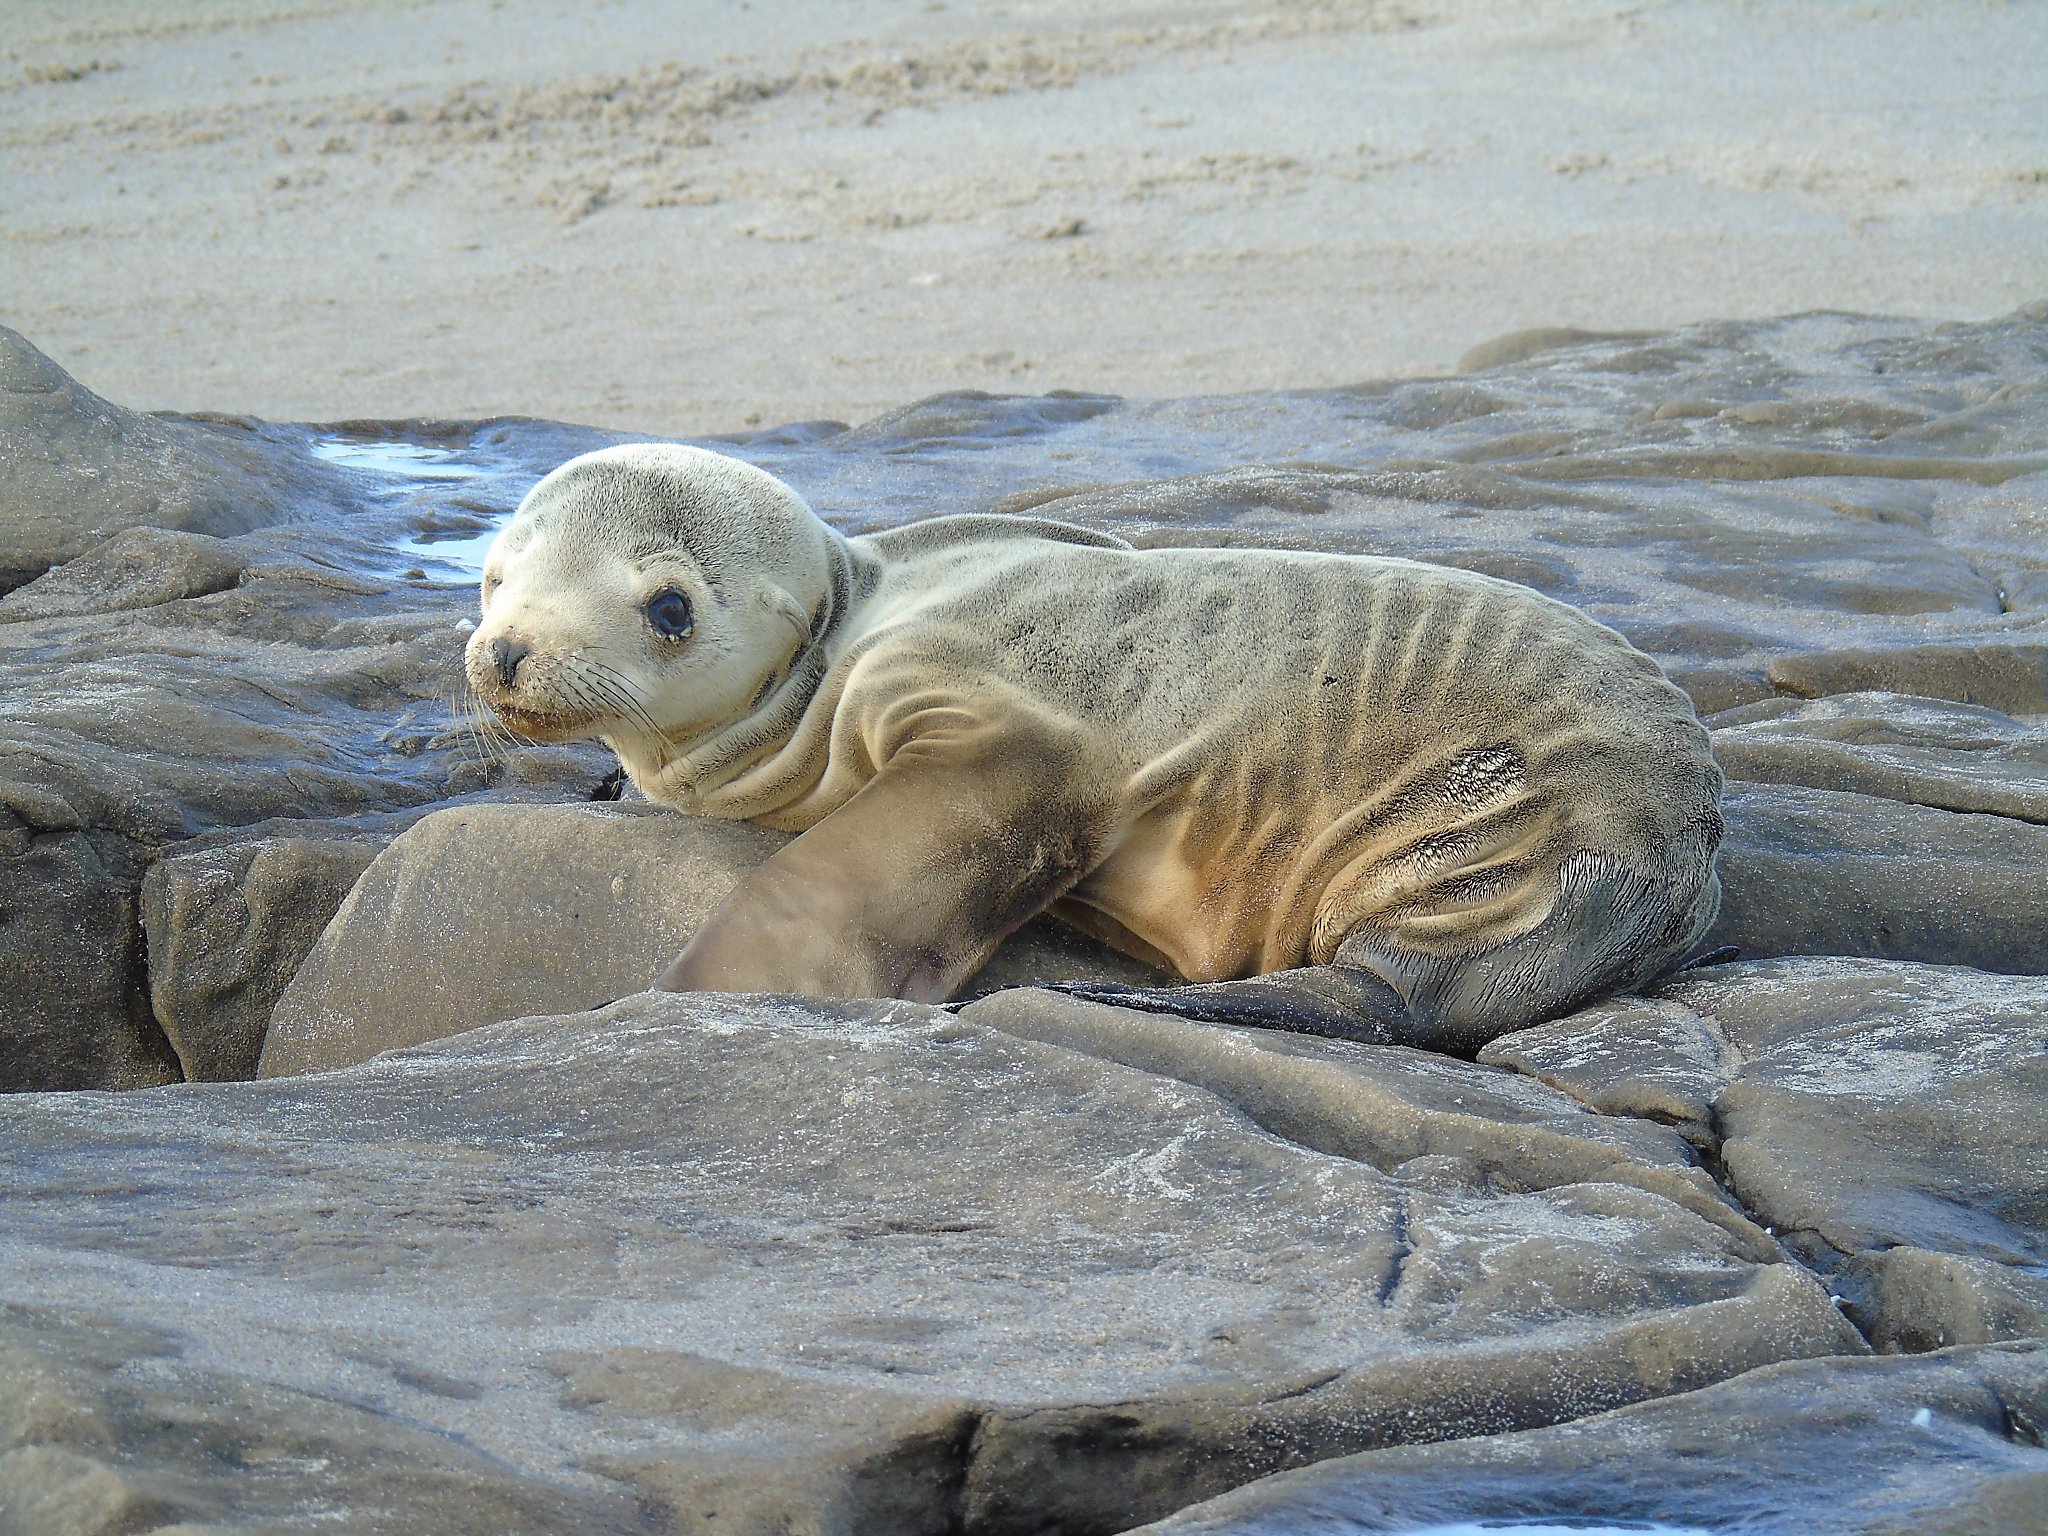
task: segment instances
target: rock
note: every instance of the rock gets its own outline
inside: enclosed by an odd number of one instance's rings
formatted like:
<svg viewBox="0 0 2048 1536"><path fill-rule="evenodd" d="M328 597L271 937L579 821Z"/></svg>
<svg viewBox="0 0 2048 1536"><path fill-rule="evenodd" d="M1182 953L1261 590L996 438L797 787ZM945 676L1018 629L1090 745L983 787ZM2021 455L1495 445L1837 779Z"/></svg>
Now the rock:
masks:
<svg viewBox="0 0 2048 1536"><path fill-rule="evenodd" d="M333 475L325 466L267 437L260 426L227 422L206 423L148 416L115 406L88 391L15 332L0 326L0 534L0 594L19 586L124 529L143 525L226 537L307 514L310 503L336 504Z"/></svg>
<svg viewBox="0 0 2048 1536"><path fill-rule="evenodd" d="M1807 698L1838 693L1885 691L1926 695L2023 713L2048 712L2048 635L2038 621L2026 626L2033 633L2005 642L1973 638L1941 644L1884 647L1870 646L1775 658L1766 675L1774 688Z"/></svg>
<svg viewBox="0 0 2048 1536"><path fill-rule="evenodd" d="M385 1529L463 1536L502 1536L508 1532L587 1532L594 1536L639 1536L648 1529L623 1494L521 1476L463 1443L460 1436L311 1390L274 1386L232 1368L184 1357L179 1334L114 1314L13 1305L0 1312L0 1370L9 1385L14 1411L0 1410L0 1519L10 1536L115 1536L148 1530L155 1536L204 1536L239 1516L263 1520L263 1529L287 1529L338 1508L331 1491L345 1488L344 1524L376 1511Z"/></svg>
<svg viewBox="0 0 2048 1536"><path fill-rule="evenodd" d="M203 535L146 527L125 529L89 551L0 597L0 622L120 611L211 594L236 586L245 565L227 541Z"/></svg>
<svg viewBox="0 0 2048 1536"><path fill-rule="evenodd" d="M1692 1137L1717 1153L1725 1183L1749 1213L1831 1277L1873 1342L1911 1349L2048 1332L2048 1001L2048 982L1951 968L1844 959L1785 959L1707 969L1661 983L1641 999L1621 999L1494 1041L1479 1059L1529 1073L1602 1113L1688 1119Z"/></svg>
<svg viewBox="0 0 2048 1536"><path fill-rule="evenodd" d="M1700 1167L1686 1141L1666 1128L1586 1110L1566 1095L1506 1071L1481 1067L1432 1052L1222 1026L1094 1004L1047 991L1019 990L996 993L961 1009L960 1017L1197 1085L1231 1104L1254 1123L1293 1142L1389 1171L1428 1166L1460 1179L1540 1191L1569 1184L1613 1182L1646 1189L1725 1229L1759 1263L1779 1258L1778 1246L1740 1213Z"/></svg>
<svg viewBox="0 0 2048 1536"><path fill-rule="evenodd" d="M1999 815L1959 813L1867 795L1796 787L1734 783L1724 793L1722 808L1728 826L1718 865L1724 893L1721 915L1702 947L1736 945L1745 956L1839 955L1922 961L2028 975L2048 974L2048 826Z"/></svg>
<svg viewBox="0 0 2048 1536"><path fill-rule="evenodd" d="M1871 1342L1882 1351L1918 1352L2018 1338L2048 1338L2048 1279L2037 1266L2029 1269L1981 1258L1902 1246L1858 1252L1845 1267L1847 1292L1861 1297L1860 1310L1867 1319Z"/></svg>
<svg viewBox="0 0 2048 1536"><path fill-rule="evenodd" d="M160 1528L175 1506L169 1501L154 1497L133 1479L102 1460L47 1446L26 1446L0 1453L0 1512L6 1513L9 1529L36 1533L40 1536L111 1536L115 1533Z"/></svg>
<svg viewBox="0 0 2048 1536"><path fill-rule="evenodd" d="M127 1089L175 1082L181 1075L175 1053L150 1013L142 981L140 933L133 890L140 873L123 840L77 831L26 827L7 804L0 783L0 834L14 845L0 862L0 996L0 1084L13 1091L96 1087Z"/></svg>
<svg viewBox="0 0 2048 1536"><path fill-rule="evenodd" d="M363 870L411 818L367 817L352 823L278 823L182 843L151 867L141 886L142 919L149 960L150 1006L188 1081L222 1081L253 1078L274 1005Z"/></svg>
<svg viewBox="0 0 2048 1536"><path fill-rule="evenodd" d="M572 806L474 806L434 813L402 836L368 868L278 1002L261 1055L261 1076L327 1070L503 1019L598 1006L654 985L702 921L740 879L787 841L787 835L749 824L690 817L646 804L589 804ZM1072 977L1155 984L1160 974L1046 918L1013 937L965 991Z"/></svg>
<svg viewBox="0 0 2048 1536"><path fill-rule="evenodd" d="M1714 755L1730 779L1853 793L1956 812L1990 814L2048 825L2048 726L2024 724L1990 707L1883 693L1845 693L1815 700L1779 698L1724 713L1712 718Z"/></svg>
<svg viewBox="0 0 2048 1536"><path fill-rule="evenodd" d="M0 1138L21 1152L0 1168L0 1316L50 1392L0 1416L15 1448L40 1446L181 1488L178 1519L348 1521L405 1495L405 1529L477 1529L464 1483L511 1528L578 1529L575 1498L598 1530L622 1492L678 1530L1114 1531L1273 1470L1370 1446L1536 1426L1703 1385L1775 1360L1863 1350L1819 1286L1797 1265L1762 1261L1740 1217L1694 1209L1682 1142L1651 1127L1611 1126L1504 1072L1356 1048L1285 1050L1260 1083L1266 1124L1199 1084L1076 1048L1115 1030L1095 1009L1058 1045L927 1007L648 993L592 1013L514 1021L326 1074L99 1099L29 1095L0 1100ZM1267 1127L1332 1121L1347 1061L1376 1096L1343 1111L1359 1149L1402 1162L1334 1154ZM1551 1181L1536 1189L1487 1170L1511 1156ZM1490 1142L1475 1128L1498 1111L1513 1121Z"/></svg>
<svg viewBox="0 0 2048 1536"><path fill-rule="evenodd" d="M2034 1345L1948 1352L1915 1359L1824 1359L1772 1365L1709 1387L1542 1430L1372 1451L1273 1476L1141 1529L1157 1536L1344 1536L1429 1529L1552 1529L1734 1531L1756 1536L2008 1536L2048 1529L2048 1457L2040 1448L2048 1414L2048 1347Z"/></svg>
<svg viewBox="0 0 2048 1536"><path fill-rule="evenodd" d="M0 1089L135 1087L176 1075L176 1057L151 1019L137 920L142 876L160 850L196 835L274 818L322 819L380 813L472 793L492 783L511 788L568 784L586 794L608 768L598 749L491 757L454 718L449 703L461 640L456 593L420 594L307 566L265 561L249 566L240 585L203 597L121 611L0 623L0 911L0 975Z"/></svg>

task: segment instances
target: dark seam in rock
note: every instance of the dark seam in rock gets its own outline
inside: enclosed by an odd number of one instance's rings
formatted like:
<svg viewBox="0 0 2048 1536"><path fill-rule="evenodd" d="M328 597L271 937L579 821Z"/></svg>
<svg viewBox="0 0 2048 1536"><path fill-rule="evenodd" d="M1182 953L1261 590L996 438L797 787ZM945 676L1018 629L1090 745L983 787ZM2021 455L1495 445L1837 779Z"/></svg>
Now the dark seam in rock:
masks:
<svg viewBox="0 0 2048 1536"><path fill-rule="evenodd" d="M2048 1438L2044 1438L2044 1426L2034 1419L2026 1407L2014 1402L2011 1396L1995 1382L1990 1385L2001 1409L2002 1426L2007 1438L2014 1443L2036 1449L2048 1448Z"/></svg>
<svg viewBox="0 0 2048 1536"><path fill-rule="evenodd" d="M1395 1246L1387 1274L1377 1299L1383 1310L1391 1308L1394 1297L1405 1276L1405 1264L1415 1251L1411 1237L1410 1204L1408 1192L1397 1185L1393 1188L1394 1207L1393 1218L1389 1234Z"/></svg>
<svg viewBox="0 0 2048 1536"><path fill-rule="evenodd" d="M975 1422L974 1436L977 1446L989 1421L998 1418L1020 1423L1046 1415L1075 1414L1118 1415L1134 1425L1143 1422L1143 1416L1157 1412L1161 1406L1158 1401L1140 1398L1127 1398L1108 1401L1086 1401L1070 1403L1047 1402L1015 1407L986 1407L972 1411ZM1245 1399L1244 1405L1262 1407L1295 1400L1310 1396L1347 1375L1346 1368L1333 1367L1312 1374L1292 1384Z"/></svg>
<svg viewBox="0 0 2048 1536"><path fill-rule="evenodd" d="M174 1047L164 1026L155 1014L149 971L149 952L141 889L141 878L139 874L124 897L124 910L133 938L132 958L127 979L127 1010L136 1030L152 1053L176 1068L179 1081L191 1081L188 1065Z"/></svg>
<svg viewBox="0 0 2048 1536"><path fill-rule="evenodd" d="M317 715L325 712L283 694L252 677L242 676L234 679L245 686L254 690L296 712Z"/></svg>
<svg viewBox="0 0 2048 1536"><path fill-rule="evenodd" d="M945 1529L948 1536L963 1536L966 1530L968 1487L972 1468L986 1417L985 1410L969 1405L960 1416L959 1427L948 1450L951 1465L945 1475Z"/></svg>

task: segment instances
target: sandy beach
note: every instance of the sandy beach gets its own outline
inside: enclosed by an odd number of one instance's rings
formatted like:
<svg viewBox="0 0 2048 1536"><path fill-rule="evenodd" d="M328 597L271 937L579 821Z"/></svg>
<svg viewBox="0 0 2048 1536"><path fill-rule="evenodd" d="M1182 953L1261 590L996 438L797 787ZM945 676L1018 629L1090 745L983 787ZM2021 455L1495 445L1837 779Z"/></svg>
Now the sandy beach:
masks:
<svg viewBox="0 0 2048 1536"><path fill-rule="evenodd" d="M536 0L329 0L163 5L11 0L0 56L0 316L106 395L139 406L309 419L522 413L677 435L816 416L852 420L940 390L1096 390L1153 396L1317 385L1450 370L1473 343L1518 327L1642 328L1824 308L1986 318L2048 293L2048 8L2038 4L1670 4L1286 3L874 0L540 3Z"/></svg>

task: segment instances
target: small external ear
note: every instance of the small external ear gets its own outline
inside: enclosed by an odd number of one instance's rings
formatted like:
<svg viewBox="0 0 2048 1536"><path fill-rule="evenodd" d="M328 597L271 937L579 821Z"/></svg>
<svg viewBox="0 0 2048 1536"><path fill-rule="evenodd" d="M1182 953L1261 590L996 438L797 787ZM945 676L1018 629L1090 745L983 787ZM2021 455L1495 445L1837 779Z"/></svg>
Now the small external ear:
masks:
<svg viewBox="0 0 2048 1536"><path fill-rule="evenodd" d="M765 608L790 625L800 637L807 639L810 635L811 617L809 612L795 597L780 586L771 582L764 582L756 589L756 599Z"/></svg>

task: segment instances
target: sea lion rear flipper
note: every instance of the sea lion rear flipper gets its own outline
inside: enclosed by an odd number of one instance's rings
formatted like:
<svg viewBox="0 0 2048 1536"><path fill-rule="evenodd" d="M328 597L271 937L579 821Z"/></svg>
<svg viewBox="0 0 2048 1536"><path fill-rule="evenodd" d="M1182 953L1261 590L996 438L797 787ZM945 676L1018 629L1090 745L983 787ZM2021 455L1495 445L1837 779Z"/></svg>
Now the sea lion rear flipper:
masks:
<svg viewBox="0 0 2048 1536"><path fill-rule="evenodd" d="M1108 817L1076 803L1070 786L1080 783L1071 748L1035 733L991 730L906 746L848 802L794 840L741 882L698 931L660 985L667 990L766 991L837 997L894 997L938 1003L978 969L1005 937L1083 877L1099 856Z"/></svg>
<svg viewBox="0 0 2048 1536"><path fill-rule="evenodd" d="M1170 1014L1202 1022L1260 1028L1383 1044L1405 1040L1408 1013L1394 989L1371 972L1347 966L1330 965L1299 968L1236 981L1156 988L1082 981L1048 983L1040 988L1107 1005Z"/></svg>

